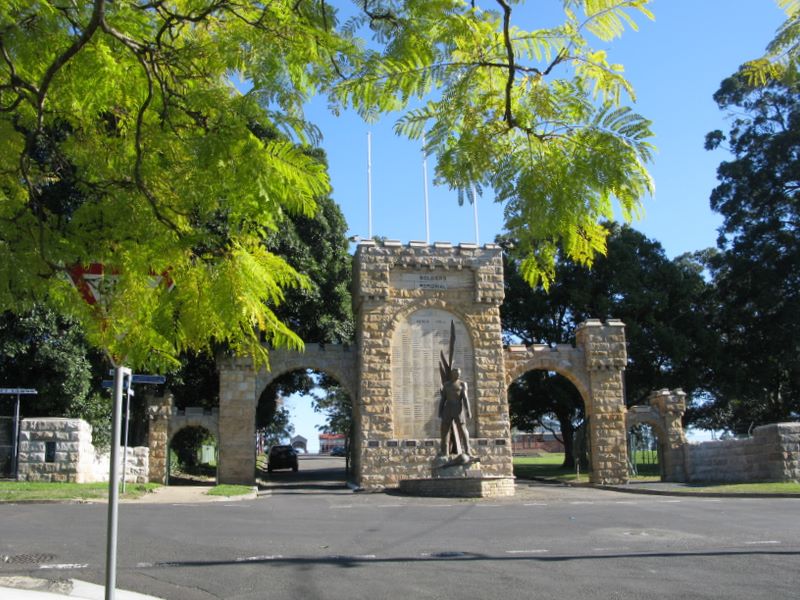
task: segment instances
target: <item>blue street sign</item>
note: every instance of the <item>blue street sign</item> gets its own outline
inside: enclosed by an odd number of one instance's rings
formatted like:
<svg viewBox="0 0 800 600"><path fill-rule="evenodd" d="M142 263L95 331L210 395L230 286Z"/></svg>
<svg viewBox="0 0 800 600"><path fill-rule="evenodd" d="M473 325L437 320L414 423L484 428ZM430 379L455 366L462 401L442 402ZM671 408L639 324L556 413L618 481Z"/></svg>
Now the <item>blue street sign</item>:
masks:
<svg viewBox="0 0 800 600"><path fill-rule="evenodd" d="M139 384L143 384L156 385L165 383L167 377L158 375L132 374L132 383ZM113 375L113 370L108 373Z"/></svg>

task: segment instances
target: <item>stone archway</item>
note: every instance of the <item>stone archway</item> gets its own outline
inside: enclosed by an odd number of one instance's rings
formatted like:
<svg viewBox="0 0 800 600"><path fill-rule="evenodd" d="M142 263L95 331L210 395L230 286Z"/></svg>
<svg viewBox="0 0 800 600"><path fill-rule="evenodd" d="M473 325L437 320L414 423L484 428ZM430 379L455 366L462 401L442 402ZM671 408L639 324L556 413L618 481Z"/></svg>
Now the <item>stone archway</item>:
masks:
<svg viewBox="0 0 800 600"><path fill-rule="evenodd" d="M592 467L591 479L594 483L615 484L627 482L628 478L624 388L623 375L627 360L624 331L624 324L618 320L609 320L604 324L598 320L590 319L580 325L576 332L576 346L560 345L553 347L543 345L507 347L505 355L505 375L507 388L517 377L531 370L546 370L558 373L574 384L583 399L589 426L590 452Z"/></svg>
<svg viewBox="0 0 800 600"><path fill-rule="evenodd" d="M353 398L356 382L357 353L348 346L336 345L320 345L308 344L303 352L280 350L270 350L270 368L256 370L250 358L227 358L220 360L219 452L218 476L220 483L253 485L256 462L255 443L255 431L256 409L260 395L272 381L283 374L300 369L310 369L329 374L337 380Z"/></svg>
<svg viewBox="0 0 800 600"><path fill-rule="evenodd" d="M664 481L678 482L687 480L687 474L685 450L686 440L681 419L686 409L685 394L682 390L671 390L663 389L650 394L645 405L633 406L628 409L626 416L626 431L637 424L647 424L654 428L659 437L660 457L663 461L662 476Z"/></svg>

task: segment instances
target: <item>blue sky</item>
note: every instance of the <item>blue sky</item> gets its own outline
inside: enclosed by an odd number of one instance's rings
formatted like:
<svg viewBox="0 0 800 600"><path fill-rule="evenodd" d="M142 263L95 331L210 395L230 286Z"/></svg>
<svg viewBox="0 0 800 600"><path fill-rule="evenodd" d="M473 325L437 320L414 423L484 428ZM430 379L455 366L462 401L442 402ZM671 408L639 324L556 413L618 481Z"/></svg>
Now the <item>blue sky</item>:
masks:
<svg viewBox="0 0 800 600"><path fill-rule="evenodd" d="M655 0L651 5L656 21L639 20L639 32L630 31L608 47L610 62L622 63L637 95L636 111L653 121L657 151L651 170L656 186L656 195L644 201L644 217L632 225L663 245L669 258L715 245L720 218L709 210L709 195L716 183L716 168L725 157L724 151L707 152L703 147L705 133L715 129L728 130L728 123L711 98L722 79L734 72L740 64L761 54L785 16L773 0ZM340 204L349 225L349 235L367 236L367 131L372 133L373 234L403 241L425 240L422 164L419 144L397 137L392 130L394 118L390 115L370 127L353 114L345 114L337 118L328 113L323 99L310 103L307 116L321 127L324 138L322 144L328 154L334 199ZM429 184L431 241L472 242L475 238L472 205L459 206L454 192ZM492 203L489 198L478 198L480 243L490 242L502 229L502 206ZM297 432L316 443L317 433L314 426L324 419L311 411L309 399L289 402ZM529 0L526 7L516 7L533 19L534 9L542 0Z"/></svg>

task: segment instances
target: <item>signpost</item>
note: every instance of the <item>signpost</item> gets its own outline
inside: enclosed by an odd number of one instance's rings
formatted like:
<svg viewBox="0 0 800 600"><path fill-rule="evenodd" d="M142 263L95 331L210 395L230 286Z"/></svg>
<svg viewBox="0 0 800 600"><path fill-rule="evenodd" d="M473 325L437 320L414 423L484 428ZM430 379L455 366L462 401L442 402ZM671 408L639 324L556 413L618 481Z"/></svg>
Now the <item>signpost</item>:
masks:
<svg viewBox="0 0 800 600"><path fill-rule="evenodd" d="M123 455L122 492L125 493L126 489L127 461L127 454L129 433L130 411L131 398L135 395L131 385L126 386L125 411L125 421L124 432ZM156 385L165 383L167 377L158 375L131 374L130 379L130 384L143 384ZM101 385L105 388L112 388L114 385L114 380L104 380ZM114 374L113 369L110 374Z"/></svg>
<svg viewBox="0 0 800 600"><path fill-rule="evenodd" d="M28 388L0 388L0 395L9 395L16 396L13 423L12 446L12 459L14 478L18 476L19 451L20 409L20 397L23 395L34 395L38 394L37 390Z"/></svg>
<svg viewBox="0 0 800 600"><path fill-rule="evenodd" d="M125 360L111 357L109 352L109 357L113 365L113 415L109 483L109 506L108 510L105 600L113 600L115 595L118 516L119 470L118 453L121 429L121 408L124 389L128 398L128 404L126 422L125 447L127 453L127 440L129 409L132 383L163 383L163 377L160 382L136 380L141 377L151 378L159 376L137 376L132 374L131 369L118 365ZM87 265L75 265L69 269L70 279L85 301L91 306L103 309L104 296L114 291L115 285L119 277L119 270L114 267L108 267L100 263L92 263ZM174 284L166 271L157 277L154 273L153 279L156 285L165 284L170 291ZM123 489L125 481L123 477Z"/></svg>

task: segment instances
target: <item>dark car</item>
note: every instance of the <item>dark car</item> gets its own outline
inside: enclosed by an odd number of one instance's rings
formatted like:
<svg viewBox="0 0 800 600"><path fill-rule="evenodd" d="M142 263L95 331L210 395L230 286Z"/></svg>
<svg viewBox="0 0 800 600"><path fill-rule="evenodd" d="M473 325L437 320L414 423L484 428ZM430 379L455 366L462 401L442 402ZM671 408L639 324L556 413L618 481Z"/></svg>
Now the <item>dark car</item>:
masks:
<svg viewBox="0 0 800 600"><path fill-rule="evenodd" d="M346 448L343 446L337 446L333 448L332 448L330 452L330 455L336 457L345 457L347 453Z"/></svg>
<svg viewBox="0 0 800 600"><path fill-rule="evenodd" d="M290 445L276 445L271 447L268 456L268 461L267 468L268 472L278 469L292 469L292 471L298 471L298 459L296 451Z"/></svg>

